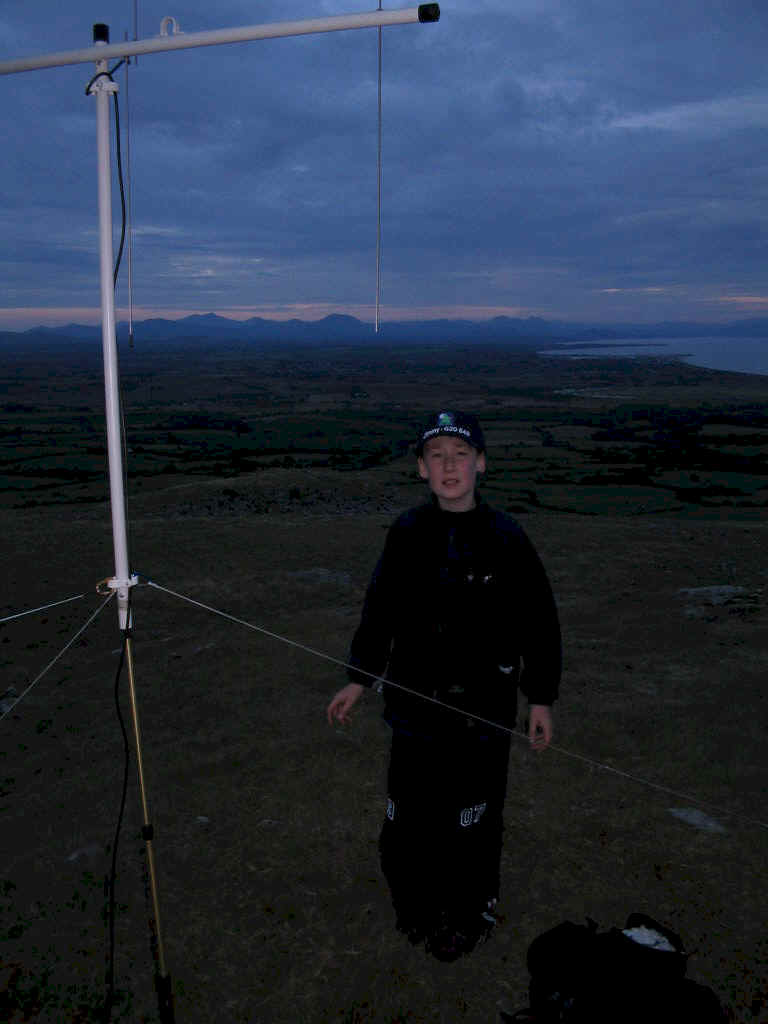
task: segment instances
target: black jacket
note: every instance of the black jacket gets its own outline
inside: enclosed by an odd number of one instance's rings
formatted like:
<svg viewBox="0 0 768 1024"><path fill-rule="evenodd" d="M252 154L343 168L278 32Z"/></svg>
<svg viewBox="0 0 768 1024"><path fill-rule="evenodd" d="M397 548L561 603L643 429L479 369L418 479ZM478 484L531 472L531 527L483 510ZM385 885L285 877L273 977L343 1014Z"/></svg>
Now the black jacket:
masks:
<svg viewBox="0 0 768 1024"><path fill-rule="evenodd" d="M557 611L548 579L536 551L519 524L478 498L475 509L461 513L442 512L435 499L400 516L389 530L383 552L368 587L359 627L352 641L349 664L492 721L512 727L516 714L516 694L518 683L531 704L551 705L557 697L561 668L561 640ZM476 722L385 684L386 718L393 726L419 732L442 733L477 727ZM371 677L349 670L350 680L371 686Z"/></svg>

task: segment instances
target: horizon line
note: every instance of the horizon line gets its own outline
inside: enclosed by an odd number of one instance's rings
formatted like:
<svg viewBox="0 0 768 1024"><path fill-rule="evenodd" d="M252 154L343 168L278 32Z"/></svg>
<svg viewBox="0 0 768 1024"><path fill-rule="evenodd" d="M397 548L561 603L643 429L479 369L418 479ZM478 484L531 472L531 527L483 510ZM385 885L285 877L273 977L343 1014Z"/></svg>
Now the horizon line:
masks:
<svg viewBox="0 0 768 1024"><path fill-rule="evenodd" d="M730 308L731 317L699 320L694 318L614 319L594 319L588 315L572 316L513 306L476 306L459 305L450 307L393 308L381 323L422 323L439 320L484 323L503 317L518 320L536 319L553 321L565 324L650 326L662 323L680 323L719 326L732 322L734 310ZM132 320L126 307L116 307L115 314L117 323L138 323L156 319L178 321L194 317L215 316L233 323L242 323L254 319L278 323L293 321L316 323L333 316L349 317L373 328L374 318L370 307L355 307L308 303L294 305L288 308L230 307L224 310L209 309L146 308L134 309ZM42 327L52 329L73 325L98 327L101 323L101 307L0 307L0 330L19 333ZM752 315L738 319L763 319Z"/></svg>
<svg viewBox="0 0 768 1024"><path fill-rule="evenodd" d="M373 326L376 319L373 305L348 305L329 303L296 303L279 306L248 306L238 305L222 308L134 307L132 319L128 306L115 306L115 318L121 322L154 319L180 320L193 316L216 315L236 322L257 318L279 322L298 320L310 322L336 315L352 317ZM101 308L97 306L74 306L70 307L0 307L0 330L21 331L40 326L47 327L66 326L73 323L85 326L95 326L101 323ZM385 322L423 321L433 319L456 319L489 320L498 316L521 317L539 316L553 317L550 312L514 306L457 306L389 307Z"/></svg>

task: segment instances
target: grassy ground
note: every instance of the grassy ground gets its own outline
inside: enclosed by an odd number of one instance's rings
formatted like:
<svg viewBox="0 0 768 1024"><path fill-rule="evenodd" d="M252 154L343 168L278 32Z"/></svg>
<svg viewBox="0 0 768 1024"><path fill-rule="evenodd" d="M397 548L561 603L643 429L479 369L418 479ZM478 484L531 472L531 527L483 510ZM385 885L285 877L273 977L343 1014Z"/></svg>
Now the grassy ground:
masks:
<svg viewBox="0 0 768 1024"><path fill-rule="evenodd" d="M490 353L474 360L340 355L323 379L318 356L254 366L201 363L193 383L170 379L160 365L132 390L141 416L167 425L184 410L226 421L210 459L177 419L175 442L148 429L141 445L171 448L176 470L132 478L130 502L132 566L158 583L343 660L366 584L392 516L424 495L398 442L417 411L460 391L487 423L492 459L486 493L492 502L515 510L548 567L562 613L566 667L554 750L533 758L522 741L513 750L503 866L502 920L490 943L453 965L434 963L398 935L376 857L388 739L377 696L369 695L349 728L332 730L324 720L324 706L345 675L332 663L144 586L134 589L136 673L166 950L179 1022L493 1022L500 999L517 1008L527 1004L526 949L536 935L567 918L620 926L630 911L644 910L679 932L691 954L689 976L714 988L740 1023L768 1021L768 945L764 916L768 771L764 750L766 643L766 514L762 499L764 419L759 380L664 364L578 364ZM108 869L122 781L122 744L112 693L121 639L110 606L0 726L0 906L0 1004L14 1021L96 1021L104 974L103 878ZM104 476L53 483L22 495L10 439L5 450L7 485L0 516L6 589L0 616L80 592L87 598L0 626L1 690L23 691L99 603L93 584L113 572L108 509L97 500ZM115 1020L155 1020L138 797L133 761L119 858ZM63 386L48 405L39 369L26 372L24 440L43 410L73 423ZM697 806L693 798L708 801L709 828L692 825L671 812ZM730 474L725 495L710 488L715 473ZM260 411L240 396L258 381ZM233 462L227 454L250 438L249 454ZM195 472L180 472L184 451L194 451ZM84 386L79 405L97 403Z"/></svg>

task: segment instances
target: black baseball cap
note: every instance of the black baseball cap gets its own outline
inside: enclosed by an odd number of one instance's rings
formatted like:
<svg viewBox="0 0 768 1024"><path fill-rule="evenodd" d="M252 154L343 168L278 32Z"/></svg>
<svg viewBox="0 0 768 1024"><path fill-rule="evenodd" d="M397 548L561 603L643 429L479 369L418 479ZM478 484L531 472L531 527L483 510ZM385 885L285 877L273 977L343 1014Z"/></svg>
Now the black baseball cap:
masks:
<svg viewBox="0 0 768 1024"><path fill-rule="evenodd" d="M470 444L481 453L485 451L485 442L482 430L476 417L472 414L456 411L441 411L429 419L420 430L416 446L417 456L422 454L425 443L433 437L444 435L459 438Z"/></svg>

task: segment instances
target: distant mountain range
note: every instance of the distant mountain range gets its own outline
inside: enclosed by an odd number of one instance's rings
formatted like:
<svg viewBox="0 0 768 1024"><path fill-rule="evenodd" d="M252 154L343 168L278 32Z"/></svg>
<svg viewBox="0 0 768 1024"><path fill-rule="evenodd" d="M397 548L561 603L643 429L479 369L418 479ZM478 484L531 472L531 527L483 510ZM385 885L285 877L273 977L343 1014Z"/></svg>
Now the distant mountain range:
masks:
<svg viewBox="0 0 768 1024"><path fill-rule="evenodd" d="M316 321L291 320L279 321L256 317L240 321L210 313L173 320L157 318L134 322L133 332L137 341L172 342L195 340L214 344L218 342L315 344L324 343L476 343L511 344L517 347L538 347L543 340L550 344L606 343L621 339L628 340L728 336L768 338L768 318L756 318L716 324L674 321L651 324L587 324L552 321L536 317L522 318L498 317L481 321L440 319L420 321L384 322L376 335L372 325L345 315L331 315ZM101 326L70 324L57 327L38 327L20 332L0 331L0 341L17 342L24 339L25 345L60 340L98 341L101 337ZM121 322L117 328L118 338L128 340L128 323Z"/></svg>

